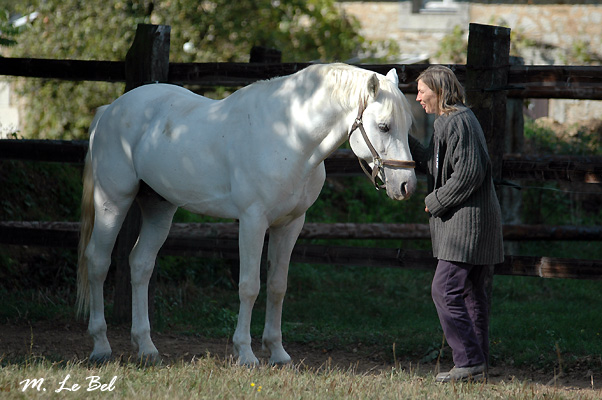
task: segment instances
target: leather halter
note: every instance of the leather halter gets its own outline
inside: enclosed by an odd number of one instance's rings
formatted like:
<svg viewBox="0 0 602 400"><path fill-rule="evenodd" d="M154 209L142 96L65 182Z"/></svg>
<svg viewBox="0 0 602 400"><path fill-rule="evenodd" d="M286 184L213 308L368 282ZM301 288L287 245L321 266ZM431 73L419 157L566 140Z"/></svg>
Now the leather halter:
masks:
<svg viewBox="0 0 602 400"><path fill-rule="evenodd" d="M371 174L362 162L362 161L358 156L358 161L362 169L371 181L377 190L385 188L385 184L379 184L376 180L377 177L382 171L384 175L384 167L388 166L396 168L415 168L415 161L382 159L370 141L363 126L363 114L367 106L367 101L361 97L357 116L348 134L348 140L350 140L353 132L359 128L364 140L372 155L374 165Z"/></svg>

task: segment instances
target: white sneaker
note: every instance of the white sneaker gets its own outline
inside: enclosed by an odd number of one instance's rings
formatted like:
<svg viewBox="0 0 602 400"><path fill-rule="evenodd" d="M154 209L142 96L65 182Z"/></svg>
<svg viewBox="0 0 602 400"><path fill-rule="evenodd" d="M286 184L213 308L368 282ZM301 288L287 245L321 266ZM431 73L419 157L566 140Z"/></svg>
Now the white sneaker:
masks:
<svg viewBox="0 0 602 400"><path fill-rule="evenodd" d="M453 367L450 371L438 374L435 379L436 382L443 383L451 382L486 381L487 377L486 368L487 370L486 363L485 363L474 366L468 367Z"/></svg>

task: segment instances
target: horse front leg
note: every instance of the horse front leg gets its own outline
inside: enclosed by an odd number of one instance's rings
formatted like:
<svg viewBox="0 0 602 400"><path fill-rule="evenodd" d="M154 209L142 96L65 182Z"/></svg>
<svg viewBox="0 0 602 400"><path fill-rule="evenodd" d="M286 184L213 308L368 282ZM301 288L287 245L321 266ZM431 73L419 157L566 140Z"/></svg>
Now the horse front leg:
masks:
<svg viewBox="0 0 602 400"><path fill-rule="evenodd" d="M233 349L240 365L255 366L260 363L252 351L250 329L252 310L260 289L260 266L264 240L267 227L267 223L257 218L241 218L239 228L239 252L240 262L239 295L240 303L237 326L233 338Z"/></svg>
<svg viewBox="0 0 602 400"><path fill-rule="evenodd" d="M291 358L282 345L282 340L281 325L283 302L287 287L288 271L292 251L304 223L305 215L303 215L283 227L270 228L269 240L268 257L267 298L265 323L262 341L263 348L270 352L270 364L285 364L290 362Z"/></svg>

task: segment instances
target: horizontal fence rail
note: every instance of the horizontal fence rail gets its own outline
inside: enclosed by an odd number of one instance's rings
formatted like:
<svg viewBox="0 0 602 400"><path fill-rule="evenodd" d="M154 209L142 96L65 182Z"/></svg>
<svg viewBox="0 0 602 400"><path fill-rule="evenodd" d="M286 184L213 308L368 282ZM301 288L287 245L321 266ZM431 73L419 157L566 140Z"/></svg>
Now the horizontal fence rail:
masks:
<svg viewBox="0 0 602 400"><path fill-rule="evenodd" d="M562 98L602 100L602 67L592 66L531 66L513 65L508 67L508 86L482 89L491 91L500 90L507 91L509 97L522 98ZM215 86L244 86L256 81L292 74L306 67L311 63L169 63L168 82L176 84ZM125 82L125 61L62 60L27 58L0 58L0 75L78 81L92 81ZM360 64L362 68L385 74L393 67L397 70L400 80L400 88L403 92L416 93L416 79L422 70L428 67L428 64ZM447 65L453 69L460 81L464 82L466 71L466 65Z"/></svg>
<svg viewBox="0 0 602 400"><path fill-rule="evenodd" d="M308 223L304 225L298 239L368 239L391 240L431 240L429 224L410 223L406 224L386 223ZM79 222L8 221L0 221L0 243L7 244L71 247L78 241ZM507 224L503 227L503 236L505 241L526 241L549 240L576 241L602 241L602 226L577 226L563 225L557 226L543 225ZM238 223L232 222L221 222L219 223L172 223L170 235L189 242L192 248L196 240L205 239L238 239Z"/></svg>
<svg viewBox="0 0 602 400"><path fill-rule="evenodd" d="M593 183L602 183L602 156L541 156L505 154L502 163L502 175L503 179L526 180L548 180ZM11 159L37 161L76 163L83 163L88 147L88 141L35 140L3 139L0 142L0 159ZM334 152L330 157L325 160L326 172L332 176L350 176L363 174L356 157L350 150L341 149Z"/></svg>
<svg viewBox="0 0 602 400"><path fill-rule="evenodd" d="M429 251L404 250L397 248L376 248L315 244L307 241L327 239L386 239L397 240L430 239L428 224L316 224L306 223L292 254L292 262L427 269L434 269L436 264ZM449 66L456 74L461 82L465 83L471 72L492 68L507 72L506 84L494 87L480 87L469 92L502 92L512 98L561 98L602 100L602 67L564 66L536 66L504 65L492 67L481 67L454 64ZM180 85L240 87L258 81L291 74L307 67L311 63L169 63L168 73L161 81ZM501 161L502 179L602 183L602 157L556 156L532 156L506 154ZM126 63L121 61L54 60L30 58L0 58L0 75L78 81L133 82L126 75ZM234 223L213 224L174 224L161 253L232 259L238 259L238 226ZM501 275L516 275L555 278L602 279L602 261L553 258L549 257L506 256L504 263L496 266L495 273ZM73 248L77 247L79 223L71 222L0 222L0 244L62 247ZM88 147L88 141L0 140L0 159L11 159L82 164ZM507 225L503 227L505 240L602 240L602 227ZM399 88L406 93L416 93L416 78L429 64L405 64L371 65L362 64L362 68L385 74L392 68L396 68L400 81ZM324 161L329 176L354 176L362 173L355 156L348 150L338 150Z"/></svg>
<svg viewBox="0 0 602 400"><path fill-rule="evenodd" d="M297 242L292 255L292 262L319 264L332 264L349 266L389 267L433 270L437 263L430 251L416 250L405 250L398 248L377 248L311 244ZM174 223L167 239L159 254L164 255L183 255L209 258L238 259L238 223ZM602 279L602 260L584 260L531 256L506 256L504 263L495 266L495 274L541 277L545 278ZM430 239L428 224L396 224L306 223L298 239ZM79 223L75 222L0 222L0 244L76 248L78 243ZM504 230L504 240L602 240L602 227L592 227L505 225Z"/></svg>

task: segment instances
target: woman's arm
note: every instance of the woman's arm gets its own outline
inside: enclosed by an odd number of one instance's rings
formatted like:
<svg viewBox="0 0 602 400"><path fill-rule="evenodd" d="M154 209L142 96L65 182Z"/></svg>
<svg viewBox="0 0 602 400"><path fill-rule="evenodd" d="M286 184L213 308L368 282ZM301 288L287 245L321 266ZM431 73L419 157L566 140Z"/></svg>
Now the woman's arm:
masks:
<svg viewBox="0 0 602 400"><path fill-rule="evenodd" d="M449 131L445 163L451 164L452 172L443 185L428 195L425 199L426 206L433 216L438 217L443 215L450 209L458 206L465 202L482 184L489 166L489 159L482 135L482 131L476 120L458 118L448 126Z"/></svg>

